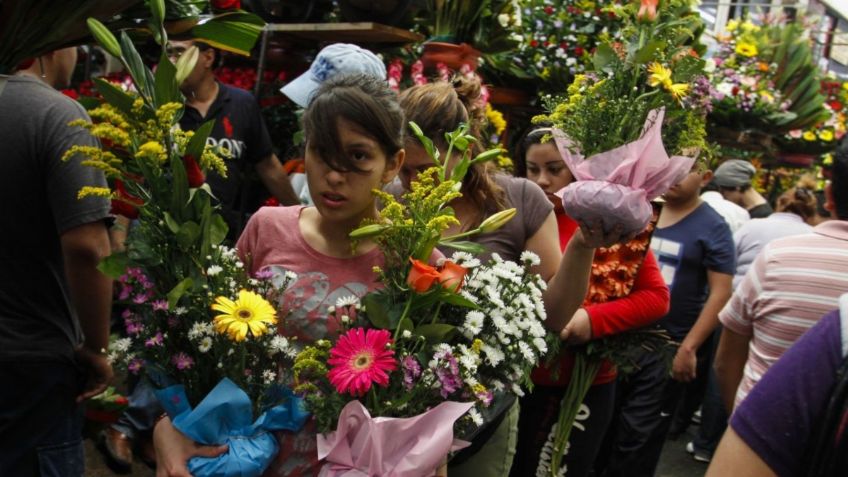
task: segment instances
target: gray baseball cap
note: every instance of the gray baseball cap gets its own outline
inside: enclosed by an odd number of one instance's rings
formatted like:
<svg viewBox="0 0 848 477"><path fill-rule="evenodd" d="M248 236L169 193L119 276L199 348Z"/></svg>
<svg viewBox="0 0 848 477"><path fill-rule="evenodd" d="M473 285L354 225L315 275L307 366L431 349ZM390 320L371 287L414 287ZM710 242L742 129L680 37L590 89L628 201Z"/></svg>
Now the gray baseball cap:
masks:
<svg viewBox="0 0 848 477"><path fill-rule="evenodd" d="M370 75L380 79L386 79L386 68L382 61L373 53L356 45L343 43L338 43L327 46L320 51L308 70L283 87L280 91L301 107L307 107L312 95L324 81L339 75L360 73Z"/></svg>
<svg viewBox="0 0 848 477"><path fill-rule="evenodd" d="M724 162L715 170L713 181L720 187L739 187L751 184L752 179L756 173L756 168L750 163L746 161L737 159L732 159Z"/></svg>

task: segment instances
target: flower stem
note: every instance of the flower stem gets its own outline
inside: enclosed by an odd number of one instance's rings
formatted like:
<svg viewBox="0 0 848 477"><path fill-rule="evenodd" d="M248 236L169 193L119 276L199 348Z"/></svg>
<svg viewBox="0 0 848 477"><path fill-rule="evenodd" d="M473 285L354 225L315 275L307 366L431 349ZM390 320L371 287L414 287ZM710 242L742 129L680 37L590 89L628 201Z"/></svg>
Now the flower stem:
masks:
<svg viewBox="0 0 848 477"><path fill-rule="evenodd" d="M406 303L404 310L399 320L396 328L393 335L393 341L397 341L397 339L401 329L401 324L407 316L411 308L412 298L410 298Z"/></svg>

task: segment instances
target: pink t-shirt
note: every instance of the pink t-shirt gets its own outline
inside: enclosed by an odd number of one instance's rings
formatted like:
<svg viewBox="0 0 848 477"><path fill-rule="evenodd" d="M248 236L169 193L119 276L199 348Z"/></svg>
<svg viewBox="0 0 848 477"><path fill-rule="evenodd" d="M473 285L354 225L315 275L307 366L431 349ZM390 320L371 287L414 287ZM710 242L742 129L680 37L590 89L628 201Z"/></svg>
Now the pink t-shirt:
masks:
<svg viewBox="0 0 848 477"><path fill-rule="evenodd" d="M335 323L327 319L329 306L334 306L339 298L353 295L361 297L380 286L373 268L384 264L383 254L377 248L357 257L344 259L327 256L312 248L303 237L299 225L300 214L304 206L264 207L251 217L237 244L240 256L253 276L260 271L271 271L279 278L288 271L296 273L298 278L284 293L278 316L285 317L281 322L280 334L295 338L302 346L336 333ZM318 475L320 466L317 456L316 427L311 419L298 434L279 433L280 451L264 475L297 477Z"/></svg>

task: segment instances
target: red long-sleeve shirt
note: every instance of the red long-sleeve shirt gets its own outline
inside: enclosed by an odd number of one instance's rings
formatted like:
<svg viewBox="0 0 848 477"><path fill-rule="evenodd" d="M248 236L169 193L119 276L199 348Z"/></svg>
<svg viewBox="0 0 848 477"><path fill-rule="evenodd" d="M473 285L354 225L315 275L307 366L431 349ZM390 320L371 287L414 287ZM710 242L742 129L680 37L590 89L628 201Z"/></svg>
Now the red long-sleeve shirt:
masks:
<svg viewBox="0 0 848 477"><path fill-rule="evenodd" d="M585 307L590 319L593 340L625 331L643 327L659 319L668 312L670 296L669 291L661 275L655 258L649 248L642 264L637 271L633 287L629 295L604 303L593 304ZM532 374L533 382L539 385L554 386L564 386L569 383L574 363L574 354L564 349L558 364L559 369L557 379L553 379L553 373L544 366L537 367ZM565 214L557 214L557 218L561 247L563 251L579 225ZM612 363L604 361L593 385L611 382L616 377L616 371Z"/></svg>

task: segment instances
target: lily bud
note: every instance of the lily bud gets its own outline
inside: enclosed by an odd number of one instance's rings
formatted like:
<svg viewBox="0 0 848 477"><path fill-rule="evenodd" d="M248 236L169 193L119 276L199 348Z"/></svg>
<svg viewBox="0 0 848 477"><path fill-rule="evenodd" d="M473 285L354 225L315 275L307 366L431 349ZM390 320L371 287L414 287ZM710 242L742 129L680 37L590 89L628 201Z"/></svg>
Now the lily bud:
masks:
<svg viewBox="0 0 848 477"><path fill-rule="evenodd" d="M175 65L176 68L175 79L178 85L181 85L182 83L193 70L198 59L199 55L199 49L195 46L191 46L187 51L180 56Z"/></svg>
<svg viewBox="0 0 848 477"><path fill-rule="evenodd" d="M382 224L370 224L356 229L349 234L349 238L357 240L374 236L378 235L388 227Z"/></svg>
<svg viewBox="0 0 848 477"><path fill-rule="evenodd" d="M515 216L518 209L513 208L501 211L489 217L482 222L479 228L480 233L487 233L492 232L500 228Z"/></svg>
<svg viewBox="0 0 848 477"><path fill-rule="evenodd" d="M95 39L108 53L117 58L121 58L122 54L120 46L116 38L108 28L96 19L91 17L87 19L88 27Z"/></svg>
<svg viewBox="0 0 848 477"><path fill-rule="evenodd" d="M165 4L164 0L150 0L150 8L153 19L156 25L160 25L164 22L165 14Z"/></svg>

